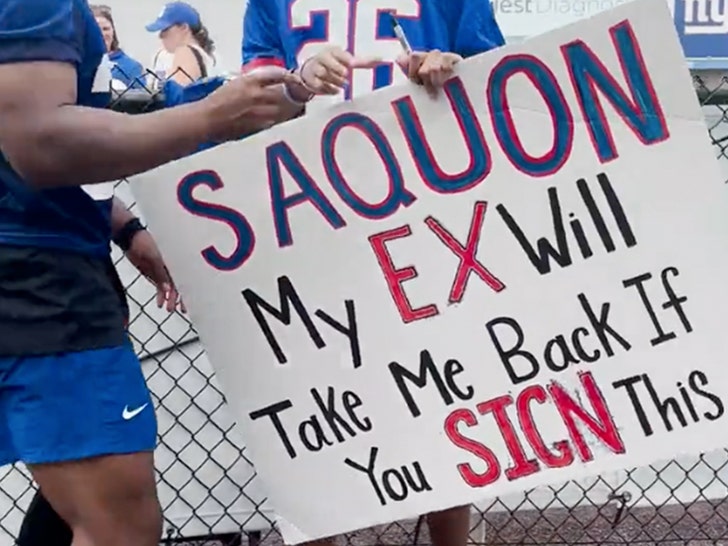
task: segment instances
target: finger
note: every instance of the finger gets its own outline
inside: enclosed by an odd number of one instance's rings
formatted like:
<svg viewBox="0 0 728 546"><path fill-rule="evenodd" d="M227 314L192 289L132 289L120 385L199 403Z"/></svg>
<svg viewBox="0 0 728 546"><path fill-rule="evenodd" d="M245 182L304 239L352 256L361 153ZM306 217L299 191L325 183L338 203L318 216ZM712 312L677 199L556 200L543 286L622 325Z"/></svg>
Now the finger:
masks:
<svg viewBox="0 0 728 546"><path fill-rule="evenodd" d="M166 309L170 313L175 311L179 300L179 293L174 285L170 285L166 300L167 304Z"/></svg>
<svg viewBox="0 0 728 546"><path fill-rule="evenodd" d="M415 52L409 55L407 69L407 74L409 79L417 83L421 84L422 80L420 74L420 70L426 60L427 54Z"/></svg>
<svg viewBox="0 0 728 546"><path fill-rule="evenodd" d="M458 61L457 56L450 54L444 54L441 59L441 67L439 71L437 83L438 87L442 87L446 81L450 79L453 75L455 71L455 66Z"/></svg>
<svg viewBox="0 0 728 546"><path fill-rule="evenodd" d="M447 60L450 65L454 68L454 66L458 63L463 60L462 56L459 55L455 53L448 52L443 54L443 58Z"/></svg>
<svg viewBox="0 0 728 546"><path fill-rule="evenodd" d="M183 299L180 296L179 303L179 309L181 313L185 314L187 313L187 309Z"/></svg>
<svg viewBox="0 0 728 546"><path fill-rule="evenodd" d="M337 91L344 88L348 85L348 77L342 77L336 74L329 73L319 79L325 84L329 86L333 86Z"/></svg>
<svg viewBox="0 0 728 546"><path fill-rule="evenodd" d="M430 97L433 98L437 97L438 91L438 87L433 81L434 74L428 71L420 80L421 84L425 89Z"/></svg>
<svg viewBox="0 0 728 546"><path fill-rule="evenodd" d="M330 57L340 63L348 69L351 68L351 65L355 57L349 52L345 50L339 49L334 50L330 51Z"/></svg>
<svg viewBox="0 0 728 546"><path fill-rule="evenodd" d="M436 50L429 53L425 58L418 72L418 75L429 94L433 97L437 95L438 83L438 75L441 69L442 63L442 56L439 51Z"/></svg>
<svg viewBox="0 0 728 546"><path fill-rule="evenodd" d="M343 88L324 82L322 92L323 90L323 94L330 95L336 95L340 93L342 89Z"/></svg>
<svg viewBox="0 0 728 546"><path fill-rule="evenodd" d="M348 68L335 59L328 59L320 63L311 70L313 75L312 79L317 90L322 87L327 85L336 87L337 89L342 88L346 84L349 70Z"/></svg>
<svg viewBox="0 0 728 546"><path fill-rule="evenodd" d="M409 61L410 55L404 52L399 54L394 63L406 74L408 74L409 68Z"/></svg>
<svg viewBox="0 0 728 546"><path fill-rule="evenodd" d="M448 69L443 69L435 74L433 80L434 86L438 88L442 88L448 80L449 80L453 73L452 69L446 70Z"/></svg>
<svg viewBox="0 0 728 546"><path fill-rule="evenodd" d="M157 307L161 309L165 303L170 287L168 283L162 283L157 286L156 301Z"/></svg>
<svg viewBox="0 0 728 546"><path fill-rule="evenodd" d="M302 83L302 78L297 74L292 73L287 71L283 76L284 80L283 84L288 84L301 85Z"/></svg>
<svg viewBox="0 0 728 546"><path fill-rule="evenodd" d="M349 72L347 64L336 58L331 56L320 59L320 64L324 69L324 73L326 72L334 74L343 78L347 77Z"/></svg>
<svg viewBox="0 0 728 546"><path fill-rule="evenodd" d="M432 87L441 88L450 77L454 74L455 66L462 58L458 55L451 53L442 53L431 57L423 66L420 70L424 69L429 73L422 76L428 79Z"/></svg>
<svg viewBox="0 0 728 546"><path fill-rule="evenodd" d="M423 57L419 67L417 73L421 78L429 77L430 73L434 70L440 67L441 63L441 55L439 51L433 50L427 54Z"/></svg>
<svg viewBox="0 0 728 546"><path fill-rule="evenodd" d="M341 90L341 88L330 84L321 79L322 78L315 77L312 82L309 83L309 87L313 90L318 94L325 95L334 95L338 94Z"/></svg>
<svg viewBox="0 0 728 546"><path fill-rule="evenodd" d="M375 68L380 65L384 61L379 57L354 57L351 62L351 69L368 69Z"/></svg>
<svg viewBox="0 0 728 546"><path fill-rule="evenodd" d="M443 66L435 67L431 69L428 77L429 83L432 87L437 89L442 88L447 80L451 77L453 73L453 69L451 67Z"/></svg>

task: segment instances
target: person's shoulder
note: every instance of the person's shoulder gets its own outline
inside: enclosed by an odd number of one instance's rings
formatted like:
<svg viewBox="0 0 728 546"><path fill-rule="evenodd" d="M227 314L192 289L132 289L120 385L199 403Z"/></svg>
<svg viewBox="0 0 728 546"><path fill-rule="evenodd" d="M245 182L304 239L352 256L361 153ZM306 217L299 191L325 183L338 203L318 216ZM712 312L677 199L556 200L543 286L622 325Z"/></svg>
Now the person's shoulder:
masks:
<svg viewBox="0 0 728 546"><path fill-rule="evenodd" d="M77 0L34 0L31 10L27 0L1 0L0 5L0 38L27 39L64 37L79 21L79 8L81 7Z"/></svg>
<svg viewBox="0 0 728 546"><path fill-rule="evenodd" d="M178 72L187 77L194 82L201 74L200 60L198 60L194 46L185 45L176 48L173 54L173 59L172 72L166 77L173 77Z"/></svg>
<svg viewBox="0 0 728 546"><path fill-rule="evenodd" d="M132 57L122 50L118 50L119 54L119 58L125 63L130 66L142 68L144 66L139 61Z"/></svg>
<svg viewBox="0 0 728 546"><path fill-rule="evenodd" d="M172 55L175 61L179 64L180 61L197 61L195 51L191 45L181 45L175 49Z"/></svg>
<svg viewBox="0 0 728 546"><path fill-rule="evenodd" d="M0 63L10 63L45 60L79 64L84 61L84 55L97 57L93 38L94 29L98 35L98 44L103 50L103 41L86 0L13 0L1 0L0 5Z"/></svg>

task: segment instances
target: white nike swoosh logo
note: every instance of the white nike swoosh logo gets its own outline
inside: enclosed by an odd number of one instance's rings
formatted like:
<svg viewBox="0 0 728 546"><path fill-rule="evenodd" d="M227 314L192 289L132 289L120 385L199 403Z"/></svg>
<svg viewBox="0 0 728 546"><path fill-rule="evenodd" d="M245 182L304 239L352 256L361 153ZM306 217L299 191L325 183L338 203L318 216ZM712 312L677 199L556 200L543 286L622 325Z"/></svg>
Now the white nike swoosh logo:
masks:
<svg viewBox="0 0 728 546"><path fill-rule="evenodd" d="M132 410L126 405L122 413L122 418L125 420L129 420L133 418L143 411L148 405L146 402L145 404Z"/></svg>

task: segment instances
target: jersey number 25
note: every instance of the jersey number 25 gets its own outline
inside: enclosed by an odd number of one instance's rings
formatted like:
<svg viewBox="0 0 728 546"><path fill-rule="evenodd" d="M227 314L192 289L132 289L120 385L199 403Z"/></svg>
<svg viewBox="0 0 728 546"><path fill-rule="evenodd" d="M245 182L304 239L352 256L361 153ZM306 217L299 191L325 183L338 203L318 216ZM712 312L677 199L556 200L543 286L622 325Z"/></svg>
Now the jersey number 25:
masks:
<svg viewBox="0 0 728 546"><path fill-rule="evenodd" d="M378 29L388 28L387 11L402 19L420 18L420 0L293 0L289 6L292 30L303 29L311 26L312 15L324 15L327 20L327 37L323 40L314 40L304 43L298 52L297 59L299 63L316 54L326 47L338 46L349 51L356 56L381 58L384 63L392 63L403 50L397 40L389 36L378 36ZM355 70L346 93L346 98L351 98L370 91L385 84L398 83L407 80L399 68L389 71L394 76L394 81L376 82L374 70Z"/></svg>

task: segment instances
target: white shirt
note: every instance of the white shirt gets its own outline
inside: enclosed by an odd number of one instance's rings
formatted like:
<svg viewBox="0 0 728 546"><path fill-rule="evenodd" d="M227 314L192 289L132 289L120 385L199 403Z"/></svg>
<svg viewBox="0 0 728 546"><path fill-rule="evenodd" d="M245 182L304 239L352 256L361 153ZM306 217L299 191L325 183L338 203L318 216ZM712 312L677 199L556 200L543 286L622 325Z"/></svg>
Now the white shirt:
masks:
<svg viewBox="0 0 728 546"><path fill-rule="evenodd" d="M170 72L174 62L174 54L169 52L164 49L160 49L155 54L152 61L152 72L158 77L149 76L151 78L163 80L170 76ZM200 53L201 58L206 70L208 77L223 75L224 72L214 57L210 55L197 45L190 44L196 51Z"/></svg>
<svg viewBox="0 0 728 546"><path fill-rule="evenodd" d="M174 56L163 48L161 48L153 55L151 66L154 73L161 77L167 73L172 67Z"/></svg>

